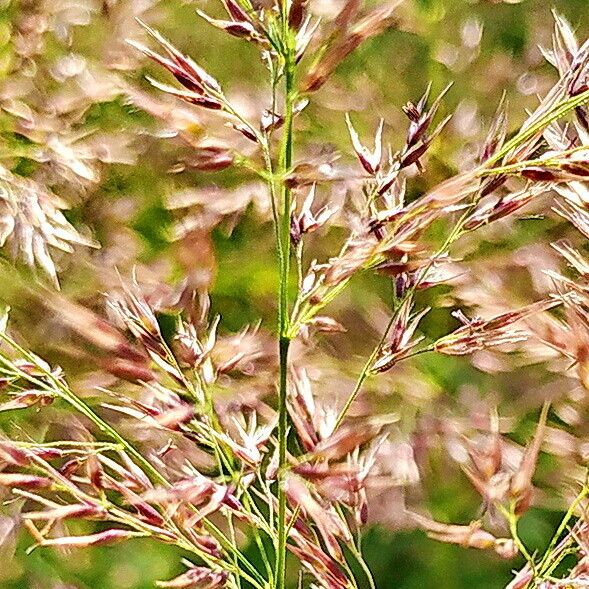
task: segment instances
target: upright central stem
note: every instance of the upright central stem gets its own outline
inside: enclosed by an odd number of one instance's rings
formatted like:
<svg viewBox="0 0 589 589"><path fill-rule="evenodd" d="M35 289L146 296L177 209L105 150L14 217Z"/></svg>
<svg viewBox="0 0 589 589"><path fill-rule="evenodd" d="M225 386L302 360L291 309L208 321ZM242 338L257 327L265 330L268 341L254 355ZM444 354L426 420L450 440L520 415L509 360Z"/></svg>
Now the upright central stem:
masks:
<svg viewBox="0 0 589 589"><path fill-rule="evenodd" d="M286 24L285 31L285 104L284 125L279 164L279 170L281 181L281 200L282 208L280 218L279 238L281 242L279 297L279 397L278 410L279 414L278 429L279 457L278 480L278 538L276 558L276 589L285 588L287 531L286 518L286 498L284 486L284 472L286 464L287 442L287 399L288 353L290 344L288 290L290 270L290 262L291 242L290 237L291 191L284 181L285 176L292 166L293 146L293 107L295 90L294 85L294 52Z"/></svg>
<svg viewBox="0 0 589 589"><path fill-rule="evenodd" d="M289 46L286 51L284 68L285 86L285 102L284 127L279 159L279 176L281 180L281 200L282 208L280 216L280 223L279 236L281 243L279 303L279 328L281 337L286 337L289 325L288 292L288 287L290 268L291 241L290 236L291 210L291 191L285 181L285 176L292 166L293 152L293 125L294 83L294 60Z"/></svg>

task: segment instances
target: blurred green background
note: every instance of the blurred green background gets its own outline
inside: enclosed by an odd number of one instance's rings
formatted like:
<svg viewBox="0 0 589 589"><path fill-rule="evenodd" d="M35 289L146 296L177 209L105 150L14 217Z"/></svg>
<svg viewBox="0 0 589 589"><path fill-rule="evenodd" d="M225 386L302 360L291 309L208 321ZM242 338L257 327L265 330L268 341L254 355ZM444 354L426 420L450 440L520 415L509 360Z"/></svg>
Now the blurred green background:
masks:
<svg viewBox="0 0 589 589"><path fill-rule="evenodd" d="M165 206L170 194L188 188L214 184L229 187L251 180L232 170L209 175L186 167L180 175L168 173L189 151L170 142L157 118L121 96L99 91L104 80L68 78L63 84L49 74L57 61L73 54L115 72L143 91L152 92L142 76L157 70L143 61L135 68L126 61L138 58L121 40L136 26L131 17L138 13L211 71L228 91L253 104L266 92L264 72L252 47L209 28L196 16L196 7L219 12L214 2L167 1L2 1L0 28L3 112L0 118L2 149L12 168L26 176L35 140L20 131L14 103L27 104L41 113L47 98L59 96L66 84L95 84L100 98L76 117L68 117L69 130L136 135L141 128L146 134L138 159L131 165L116 163L102 167L100 181L80 191L75 185L62 186L62 192L74 205L67 215L74 222L84 220L110 256L98 253L92 263L118 267L124 275L136 263L154 268L170 282L206 267L214 268L211 286L213 310L222 314L226 330L237 329L262 317L268 325L274 320L275 275L273 269L272 229L268 222L260 226L258 213L251 204L230 228L222 223L201 241L179 246L168 241L178 215ZM436 143L428 163L427 183L433 184L456 171L471 152L505 91L509 102L510 128L515 128L554 80L553 70L544 63L537 44L550 44L553 8L568 17L582 40L589 31L589 3L585 0L524 0L518 3L478 0L405 0L400 26L366 43L340 66L330 83L315 96L297 131L306 145L329 143L336 150L349 151L343 112L351 111L360 132L370 134L380 116L385 117L387 139L400 147L406 130L401 105L419 98L430 80L436 92L454 82L442 109L456 113L447 133ZM5 589L144 589L183 570L174 549L139 540L118 546L63 554L41 549L25 555L30 538L21 536L13 557L10 536L0 543L0 588ZM367 534L363 545L379 589L489 589L504 586L520 562L503 562L496 556L433 542L421 532L394 531L375 525ZM467 522L477 515L479 500L459 471L442 458L432 462L421 492L433 515L442 520ZM482 391L493 390L505 403L512 403L509 377L481 375L465 361L421 357L417 366L430 382L450 397L463 386L476 383ZM101 289L101 279L84 253L61 275L64 293L82 298ZM533 549L545 546L561 515L558 510L533 509L522 522L522 535ZM341 306L366 309L373 299L366 299L367 289L386 300L387 280L367 276L354 283ZM35 26L25 19L36 14L49 15L40 50L27 59L15 58L15 47ZM536 240L535 228L525 224L501 246L509 249ZM451 324L445 311L427 319L431 333L444 333ZM361 365L370 345L354 344L351 370ZM68 370L68 362L48 343L46 352ZM194 268L185 248L195 247L202 255ZM23 323L30 309L15 307L15 317ZM334 249L329 242L316 246L319 257ZM419 179L409 188L417 194L428 187ZM522 439L532 431L533 418L522 425ZM33 83L24 91L16 84L24 79ZM545 457L541 467L549 472L554 465ZM3 424L14 423L14 416L2 415ZM196 127L186 129L197 138L202 131ZM43 119L52 122L50 108Z"/></svg>

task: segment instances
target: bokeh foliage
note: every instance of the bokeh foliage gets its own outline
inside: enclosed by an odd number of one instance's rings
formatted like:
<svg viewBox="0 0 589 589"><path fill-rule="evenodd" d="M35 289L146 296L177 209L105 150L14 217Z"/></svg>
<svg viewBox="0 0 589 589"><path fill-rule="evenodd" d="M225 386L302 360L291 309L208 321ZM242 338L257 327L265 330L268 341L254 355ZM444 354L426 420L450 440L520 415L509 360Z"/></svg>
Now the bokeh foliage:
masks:
<svg viewBox="0 0 589 589"><path fill-rule="evenodd" d="M587 33L588 0L524 0L518 3L478 0L406 0L400 26L368 42L340 66L335 76L308 109L297 130L307 143L331 143L335 149L349 151L343 112L352 111L359 130L369 133L382 115L390 141L401 143L405 126L401 105L420 96L430 80L436 92L453 81L443 109L457 112L448 132L434 146L428 164L431 184L455 172L506 92L512 127L521 121L554 77L537 48L538 43L548 43L552 27L550 8L563 13L583 33ZM101 100L85 114L83 129L132 134L146 129L144 148L134 165L115 164L104 167L100 184L67 213L72 222L83 219L100 243L109 243L128 230L131 251L123 253L117 263L123 274L136 262L163 267L171 283L183 275L187 255L197 257L214 247L213 311L222 314L226 328L233 330L261 319L270 326L274 320L275 273L271 223L261 223L259 213L252 204L232 229L222 224L213 231L212 242L193 243L194 251L181 251L168 240L176 217L165 205L170 194L181 189L215 184L230 187L245 181L243 175L231 171L209 174L189 170L180 175L169 173L174 157L165 137L156 138L158 123L140 109L120 98ZM1 589L50 589L60 580L79 588L138 589L152 587L154 579L173 576L178 558L168 549L139 539L121 546L64 554L41 550L25 555L29 539L22 537L15 555L0 565ZM501 587L508 581L513 564L488 555L430 541L420 532L394 532L382 526L371 529L363 542L379 589L445 589ZM194 11L205 2L168 0L152 4L153 20L176 45L197 58L232 92L254 102L264 93L264 71L251 47L207 27ZM526 411L529 407L513 388L508 375L482 375L466 361L424 357L418 360L420 372L451 401L465 385L476 385L481 394L493 393L503 405ZM439 519L467 522L476 512L479 501L458 470L440 455L438 464L433 461L422 491L433 514ZM125 31L111 27L108 12L97 2L79 3L88 12L89 24L70 28L67 43L47 41L40 67L49 68L56 58L72 52L100 62L112 43L120 44ZM362 316L377 297L386 302L391 283L385 278L370 276L356 278L341 307L357 309ZM0 8L0 69L7 78L11 71L11 28L22 13L34 9L34 2L4 0ZM26 176L31 162L13 153L30 148L30 142L14 128L9 108L0 115L1 151L11 157L12 169ZM479 251L494 257L536 240L539 230L532 220L519 223L505 240L480 244ZM522 527L522 536L540 550L560 517L558 511L532 510ZM92 266L84 258L74 261L62 285L64 292L82 296L93 292L99 281L92 276ZM333 351L336 355L348 358L350 375L360 367L370 348L360 325L358 341ZM424 323L427 334L435 338L456 324L444 308L431 314ZM143 75L154 70L150 64L139 70L123 73L147 91ZM23 324L32 312L25 302L12 301L17 319ZM48 354L68 366L45 333L38 335ZM389 398L379 400L396 408L395 386L391 381ZM314 253L320 256L335 248L321 242ZM20 417L1 416L15 427L24 425ZM411 185L414 195L422 193L428 186ZM187 131L197 137L205 131L195 126ZM549 473L553 466L547 458L541 466ZM522 426L524 434L531 432L532 421ZM339 243L336 229L330 234L333 244ZM48 91L55 91L56 82L48 82ZM115 8L127 0L105 4ZM213 2L205 3L214 12Z"/></svg>

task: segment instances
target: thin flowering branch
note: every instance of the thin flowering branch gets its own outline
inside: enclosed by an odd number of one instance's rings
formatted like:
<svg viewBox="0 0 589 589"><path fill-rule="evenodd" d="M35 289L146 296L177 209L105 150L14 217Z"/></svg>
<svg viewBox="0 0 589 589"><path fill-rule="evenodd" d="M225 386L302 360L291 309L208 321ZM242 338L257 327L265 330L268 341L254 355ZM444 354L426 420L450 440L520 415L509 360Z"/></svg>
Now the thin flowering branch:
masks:
<svg viewBox="0 0 589 589"><path fill-rule="evenodd" d="M436 352L449 355L462 355L467 354L490 347L499 346L521 342L527 338L527 334L523 331L512 328L513 324L530 316L550 309L561 304L560 300L554 299L535 303L516 311L507 312L488 320L484 320L477 318L470 320L460 312L453 314L464 324L452 333L434 342L433 348Z"/></svg>
<svg viewBox="0 0 589 589"><path fill-rule="evenodd" d="M410 299L406 299L400 307L393 324L389 332L388 340L380 349L379 354L375 359L371 367L370 371L374 373L384 372L390 369L398 362L408 356L415 347L422 341L423 337L412 338L423 316L429 312L430 308L425 308L416 315L411 318L411 304Z"/></svg>
<svg viewBox="0 0 589 589"><path fill-rule="evenodd" d="M217 93L221 93L221 88L218 82L190 58L181 53L159 33L146 24L139 20L139 24L146 30L149 35L161 45L168 57L164 57L133 41L127 41L132 45L139 49L145 54L159 64L172 73L177 80L189 91L204 97L212 92Z"/></svg>
<svg viewBox="0 0 589 589"><path fill-rule="evenodd" d="M443 524L414 513L411 518L434 539L442 542L461 545L461 546L483 550L493 550L502 557L509 559L513 558L517 553L517 549L512 540L507 538L497 538L488 532L482 529L480 522L473 522L469 525L455 525Z"/></svg>
<svg viewBox="0 0 589 589"><path fill-rule="evenodd" d="M228 575L226 571L213 571L204 567L193 567L173 579L166 581L159 581L155 583L159 588L170 589L181 589L198 588L217 589L225 586L228 579Z"/></svg>
<svg viewBox="0 0 589 589"><path fill-rule="evenodd" d="M301 88L302 92L315 92L322 87L340 63L366 40L381 33L395 24L395 11L403 0L394 0L374 9L356 22L352 21L358 9L357 2L346 2L336 21L338 28L327 46L319 55L302 81Z"/></svg>

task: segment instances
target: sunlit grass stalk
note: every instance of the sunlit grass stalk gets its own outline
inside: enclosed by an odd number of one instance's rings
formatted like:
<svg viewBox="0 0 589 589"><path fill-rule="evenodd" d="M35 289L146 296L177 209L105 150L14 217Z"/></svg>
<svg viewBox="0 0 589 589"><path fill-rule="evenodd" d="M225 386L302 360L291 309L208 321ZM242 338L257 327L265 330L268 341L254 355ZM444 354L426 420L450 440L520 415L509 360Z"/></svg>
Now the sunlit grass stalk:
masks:
<svg viewBox="0 0 589 589"><path fill-rule="evenodd" d="M80 413L86 417L103 433L122 447L135 462L139 466L143 469L152 482L166 487L170 487L170 482L131 444L114 428L106 422L88 405L73 392L63 381L56 377L48 370L43 369L44 375L50 381L50 385L20 370L18 375L36 385L41 390L56 394ZM223 533L211 522L206 519L202 522L208 532L212 534L227 551L238 559L242 566L235 571L240 575L259 589L263 588L265 584L264 578L235 545L225 537ZM42 368L36 357L5 334L0 334L0 337L29 361ZM0 356L0 362L5 362L4 356ZM204 557L202 552L198 551L199 556Z"/></svg>
<svg viewBox="0 0 589 589"><path fill-rule="evenodd" d="M576 108L585 104L589 101L589 89L577 95L564 100L551 109L533 125L521 131L510 140L489 159L485 163L486 166L490 166L500 161L507 155L526 141L532 138L543 131L547 126L561 118Z"/></svg>
<svg viewBox="0 0 589 589"><path fill-rule="evenodd" d="M49 371L45 371L45 375L51 382L52 386L48 386L42 381L21 371L20 376L49 392L58 394L58 396L69 404L81 414L88 418L100 431L122 446L132 458L148 475L152 482L162 484L168 484L165 478L155 467L122 436L111 426L101 418L81 399L70 390L61 380L57 378ZM5 334L1 334L2 339L31 362L38 365L37 359Z"/></svg>
<svg viewBox="0 0 589 589"><path fill-rule="evenodd" d="M538 567L539 575L545 575L550 573L552 567L549 566L553 558L556 546L558 541L566 530L569 523L582 502L589 494L589 488L585 484L582 490L569 507L558 528L551 540L547 550Z"/></svg>

